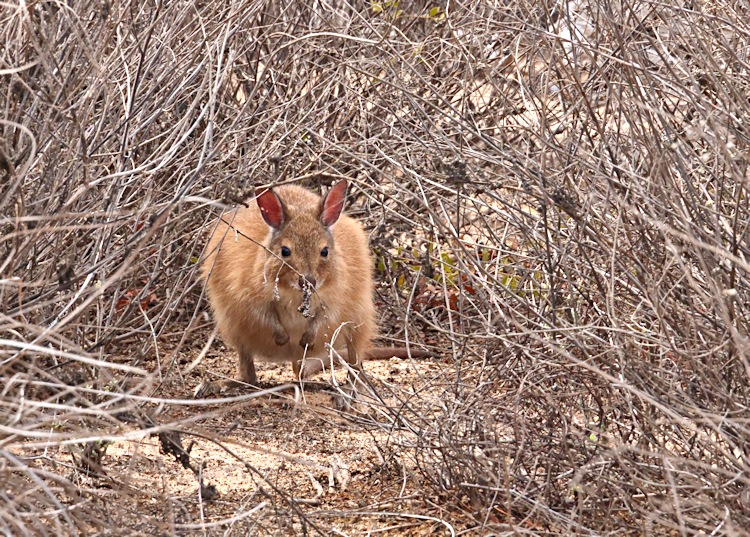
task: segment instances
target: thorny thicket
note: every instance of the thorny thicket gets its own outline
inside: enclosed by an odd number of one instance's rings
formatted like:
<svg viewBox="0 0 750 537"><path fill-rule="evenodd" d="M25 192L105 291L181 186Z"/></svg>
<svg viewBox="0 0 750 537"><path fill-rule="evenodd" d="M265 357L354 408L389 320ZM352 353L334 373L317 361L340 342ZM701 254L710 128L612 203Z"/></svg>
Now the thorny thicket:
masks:
<svg viewBox="0 0 750 537"><path fill-rule="evenodd" d="M431 342L444 358L444 375L394 409L403 432L387 448L410 453L432 491L443 494L486 528L513 524L531 533L546 531L742 534L750 521L748 398L748 179L750 107L750 6L741 0L470 2L246 2L73 2L4 4L1 8L0 89L0 326L2 525L16 533L101 527L101 512L67 476L37 469L25 456L25 445L58 445L125 434L124 414L137 412L140 396L159 396L159 380L176 373L176 358L208 324L196 269L206 238L200 231L218 214L220 202L231 206L259 185L302 178L312 187L337 174L353 178L350 211L367 223L378 259L379 296L385 335Z"/></svg>

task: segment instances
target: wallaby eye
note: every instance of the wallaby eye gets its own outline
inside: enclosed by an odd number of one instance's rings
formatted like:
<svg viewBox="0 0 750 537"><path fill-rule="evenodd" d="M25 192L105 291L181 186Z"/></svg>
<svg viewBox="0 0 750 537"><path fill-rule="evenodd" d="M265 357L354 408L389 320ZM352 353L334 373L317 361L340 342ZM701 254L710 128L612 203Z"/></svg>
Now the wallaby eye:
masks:
<svg viewBox="0 0 750 537"><path fill-rule="evenodd" d="M282 257L287 257L291 256L291 252L290 248L286 246L282 246L281 249L281 253Z"/></svg>
<svg viewBox="0 0 750 537"><path fill-rule="evenodd" d="M321 251L320 253L321 257L327 257L329 252L328 251L328 247L324 247Z"/></svg>

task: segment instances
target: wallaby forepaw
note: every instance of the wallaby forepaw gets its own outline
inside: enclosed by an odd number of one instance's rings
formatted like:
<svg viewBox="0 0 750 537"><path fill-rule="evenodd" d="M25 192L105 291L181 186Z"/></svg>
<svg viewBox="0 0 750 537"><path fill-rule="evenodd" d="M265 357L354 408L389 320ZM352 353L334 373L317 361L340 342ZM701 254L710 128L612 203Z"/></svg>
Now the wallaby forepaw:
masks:
<svg viewBox="0 0 750 537"><path fill-rule="evenodd" d="M288 333L284 330L280 330L278 331L274 331L274 337L275 343L279 346L283 346L288 343L290 338Z"/></svg>
<svg viewBox="0 0 750 537"><path fill-rule="evenodd" d="M313 348L315 340L315 333L310 331L305 331L301 337L299 343L300 347L309 349Z"/></svg>
<svg viewBox="0 0 750 537"><path fill-rule="evenodd" d="M210 397L221 393L227 389L227 387L225 383L218 381L210 382L212 381L204 381L199 384L195 389L193 393L193 398L197 399L202 398Z"/></svg>

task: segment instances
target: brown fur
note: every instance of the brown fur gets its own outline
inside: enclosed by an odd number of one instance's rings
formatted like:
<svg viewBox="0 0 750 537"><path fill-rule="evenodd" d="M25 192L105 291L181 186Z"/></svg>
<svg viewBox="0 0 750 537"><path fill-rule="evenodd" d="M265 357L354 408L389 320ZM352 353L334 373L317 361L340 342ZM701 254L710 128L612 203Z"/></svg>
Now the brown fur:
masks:
<svg viewBox="0 0 750 537"><path fill-rule="evenodd" d="M266 222L257 202L224 215L213 232L201 267L220 334L239 353L239 380L257 385L254 360L292 361L295 375L299 375L302 358L325 358L325 344L333 342L334 348L342 350L348 363L358 366L370 347L375 330L375 312L373 302L373 264L364 229L359 222L343 214L328 228L323 222L328 216L333 195L329 195L329 205L323 206L325 199L297 185L285 185L273 190L285 210L286 222L277 230ZM307 282L315 282L316 288L310 295L308 307L311 316L305 317L299 308L304 304L303 289ZM293 254L282 259L281 246L287 246ZM343 203L346 184L335 193ZM274 219L273 210L266 210L265 218ZM321 257L321 249L328 247L328 257Z"/></svg>

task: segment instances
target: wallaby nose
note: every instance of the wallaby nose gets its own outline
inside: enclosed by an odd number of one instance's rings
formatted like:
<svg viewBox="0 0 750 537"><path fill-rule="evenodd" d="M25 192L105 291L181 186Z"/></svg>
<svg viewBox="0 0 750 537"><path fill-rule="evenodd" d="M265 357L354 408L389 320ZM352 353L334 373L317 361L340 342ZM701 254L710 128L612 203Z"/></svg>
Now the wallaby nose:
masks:
<svg viewBox="0 0 750 537"><path fill-rule="evenodd" d="M315 289L316 285L316 280L314 276L310 275L305 275L307 276L300 275L299 280L299 284L301 288L306 288L304 287L309 286Z"/></svg>

